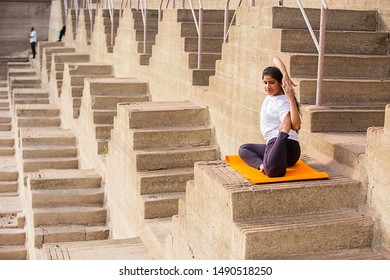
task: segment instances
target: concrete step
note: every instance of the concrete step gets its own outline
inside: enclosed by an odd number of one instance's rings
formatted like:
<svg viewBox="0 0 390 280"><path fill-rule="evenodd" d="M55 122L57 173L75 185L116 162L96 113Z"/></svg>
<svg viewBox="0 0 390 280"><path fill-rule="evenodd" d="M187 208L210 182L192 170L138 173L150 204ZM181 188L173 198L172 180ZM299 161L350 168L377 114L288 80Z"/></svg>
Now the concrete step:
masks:
<svg viewBox="0 0 390 280"><path fill-rule="evenodd" d="M106 9L99 10L99 15L101 15L103 17L110 17L110 10L106 8ZM119 9L114 9L113 12L114 17L117 17L118 18L120 11Z"/></svg>
<svg viewBox="0 0 390 280"><path fill-rule="evenodd" d="M18 179L18 172L15 166L15 169L10 168L6 169L0 169L0 181L17 181Z"/></svg>
<svg viewBox="0 0 390 280"><path fill-rule="evenodd" d="M98 139L110 139L111 135L111 131L113 127L113 125L107 124L98 124L100 125L95 125L95 131L97 140Z"/></svg>
<svg viewBox="0 0 390 280"><path fill-rule="evenodd" d="M101 189L79 189L53 190L42 189L38 190L31 190L33 208L44 208L53 207L51 208L64 207L102 207L104 202L104 191Z"/></svg>
<svg viewBox="0 0 390 280"><path fill-rule="evenodd" d="M38 172L33 173L29 175L29 185L32 190L40 190L44 189L51 190L57 190L80 189L99 189L101 184L102 180L101 176L97 174L94 170L85 170L75 169L73 170L41 170Z"/></svg>
<svg viewBox="0 0 390 280"><path fill-rule="evenodd" d="M224 21L224 10L203 10L203 22L206 23L223 23ZM180 22L189 22L193 23L195 21L194 20L191 9L177 9L177 21ZM199 14L198 10L195 10L195 14L198 20ZM230 14L230 18L231 20L233 14L231 11Z"/></svg>
<svg viewBox="0 0 390 280"><path fill-rule="evenodd" d="M20 245L16 245L14 246L4 246L0 247L0 259L3 260L26 260L27 258L27 251L25 247L25 246Z"/></svg>
<svg viewBox="0 0 390 280"><path fill-rule="evenodd" d="M167 193L184 192L186 188L186 184L188 180L193 180L194 176L194 171L192 167L190 168L179 168L175 169L159 170L144 172L138 172L137 174L139 182L140 190L140 195L147 195L163 193Z"/></svg>
<svg viewBox="0 0 390 280"><path fill-rule="evenodd" d="M308 105L303 108L302 113L302 128L311 132L355 132L366 131L368 127L377 126L384 126L385 109L385 105L379 106L352 106L348 107L344 106L320 106Z"/></svg>
<svg viewBox="0 0 390 280"><path fill-rule="evenodd" d="M389 258L372 248L368 247L369 248L363 248L344 250L335 250L333 251L314 254L299 255L293 256L288 257L289 260L384 260Z"/></svg>
<svg viewBox="0 0 390 280"><path fill-rule="evenodd" d="M92 103L91 106L93 110L115 110L117 106L118 103L123 103L142 102L146 102L150 100L150 96L145 94L141 95L142 94L138 95L132 94L131 95L123 96L116 96L112 95L104 96L92 96L91 99Z"/></svg>
<svg viewBox="0 0 390 280"><path fill-rule="evenodd" d="M120 95L143 94L147 92L147 88L148 84L145 82L132 78L100 78L96 79L92 79L88 80L89 86L90 95L104 95L102 96Z"/></svg>
<svg viewBox="0 0 390 280"><path fill-rule="evenodd" d="M10 123L12 121L10 113L7 111L0 111L0 123L5 124Z"/></svg>
<svg viewBox="0 0 390 280"><path fill-rule="evenodd" d="M356 31L376 31L377 27L378 15L377 11L360 10L338 10L334 9L327 12L327 22L326 29L329 30ZM307 29L306 24L299 8L293 8L278 6L272 7L272 27L275 28L300 29ZM315 30L319 30L320 22L320 9L314 9L306 8L305 10L311 24Z"/></svg>
<svg viewBox="0 0 390 280"><path fill-rule="evenodd" d="M389 47L388 33L382 32L372 32L342 31L328 31L326 34L326 41L325 54L345 54L378 55L387 55ZM302 53L318 53L310 34L308 30L286 29L281 30L281 52ZM318 32L315 32L318 39L319 37Z"/></svg>
<svg viewBox="0 0 390 280"><path fill-rule="evenodd" d="M112 66L108 64L102 63L89 63L86 62L82 63L68 63L69 70L69 74L72 76L82 76L107 75L112 75Z"/></svg>
<svg viewBox="0 0 390 280"><path fill-rule="evenodd" d="M91 74L89 75L71 75L69 81L70 79L70 86L75 86L79 87L84 86L85 77L86 78L95 78L98 76L104 78L108 78L113 76L110 74Z"/></svg>
<svg viewBox="0 0 390 280"><path fill-rule="evenodd" d="M71 242L52 244L45 244L43 247L48 260L60 260L64 259L81 260L150 260L154 258L152 257L139 237L128 239L114 239L94 241Z"/></svg>
<svg viewBox="0 0 390 280"><path fill-rule="evenodd" d="M139 129L132 129L131 131L133 147L134 150L151 149L171 148L192 147L196 147L212 145L214 141L214 129L210 126L195 126L191 127L177 127L161 128Z"/></svg>
<svg viewBox="0 0 390 280"><path fill-rule="evenodd" d="M4 147L0 147L0 156L11 156L15 155L15 150L14 148Z"/></svg>
<svg viewBox="0 0 390 280"><path fill-rule="evenodd" d="M18 69L31 68L32 65L31 64L28 60L28 63L27 61L25 62L8 62L7 65L9 69Z"/></svg>
<svg viewBox="0 0 390 280"><path fill-rule="evenodd" d="M216 61L221 59L221 54L219 53L214 53L216 54L210 53L203 53L202 56L202 69L215 69L215 65ZM189 56L189 60L188 67L191 69L196 69L198 65L198 54L196 53L190 53Z"/></svg>
<svg viewBox="0 0 390 280"><path fill-rule="evenodd" d="M191 148L169 149L141 150L135 151L136 169L138 171L147 171L163 169L170 169L188 167L193 167L196 161L209 161L216 160L219 156L219 150L217 146L201 146L203 147Z"/></svg>
<svg viewBox="0 0 390 280"><path fill-rule="evenodd" d="M9 124L4 123L0 123L0 131L10 131L12 130L12 126L9 122Z"/></svg>
<svg viewBox="0 0 390 280"><path fill-rule="evenodd" d="M61 146L76 146L76 138L71 130L67 130L59 128L24 128L20 130L20 136L22 147L27 146L41 146L48 145L52 146L56 145Z"/></svg>
<svg viewBox="0 0 390 280"><path fill-rule="evenodd" d="M14 89L12 94L13 96L13 98L47 98L49 97L49 93L47 90L40 88L30 88L32 89L23 88L17 89L19 88L15 89Z"/></svg>
<svg viewBox="0 0 390 280"><path fill-rule="evenodd" d="M213 37L218 37L223 38L224 34L224 28L223 21L215 23L204 23L203 26L203 36L204 38ZM184 37L197 37L198 35L196 27L194 23L192 22L180 22L181 30L181 36Z"/></svg>
<svg viewBox="0 0 390 280"><path fill-rule="evenodd" d="M99 207L60 207L56 208L33 208L34 216L34 226L37 227L48 226L71 225L98 226L104 226L106 223L107 212L106 209Z"/></svg>
<svg viewBox="0 0 390 280"><path fill-rule="evenodd" d="M150 31L157 31L158 29L158 22L157 18L153 19L155 18L147 18L147 30ZM143 32L144 26L143 21L141 17L140 19L134 19L134 29L137 30L142 30Z"/></svg>
<svg viewBox="0 0 390 280"><path fill-rule="evenodd" d="M109 238L109 228L105 226L92 226L70 225L63 225L61 226L41 226L35 229L35 247L41 248L43 244L46 244L62 242L72 242L72 243L80 241L103 240Z"/></svg>
<svg viewBox="0 0 390 280"><path fill-rule="evenodd" d="M215 75L215 70L207 69L195 69L193 70L192 71L192 83L193 85L204 86L208 86L209 84L209 77Z"/></svg>
<svg viewBox="0 0 390 280"><path fill-rule="evenodd" d="M64 69L64 63L72 63L85 62L89 62L90 60L90 55L86 53L58 53L53 55L53 59L55 63L55 71L63 71Z"/></svg>
<svg viewBox="0 0 390 280"><path fill-rule="evenodd" d="M151 41L149 42L155 41L155 38L158 32L157 30L147 30L146 35L146 41ZM135 40L138 41L144 40L144 31L142 30L136 30L136 36Z"/></svg>
<svg viewBox="0 0 390 280"><path fill-rule="evenodd" d="M324 78L329 79L355 79L386 80L390 80L390 74L388 70L388 66L390 62L390 55L325 55L324 72ZM316 78L317 72L317 65L318 55L302 54L291 54L290 69L291 76L295 78Z"/></svg>
<svg viewBox="0 0 390 280"><path fill-rule="evenodd" d="M14 99L14 104L49 104L50 102L51 101L47 98L36 98L32 97L34 98L20 98Z"/></svg>
<svg viewBox="0 0 390 280"><path fill-rule="evenodd" d="M114 120L114 118L117 114L117 111L115 110L94 110L93 113L93 118L94 124L113 124Z"/></svg>
<svg viewBox="0 0 390 280"><path fill-rule="evenodd" d="M17 181L0 181L0 193L4 194L5 193L17 193L18 191L18 185Z"/></svg>
<svg viewBox="0 0 390 280"><path fill-rule="evenodd" d="M13 135L7 135L0 133L0 146L3 147L14 147L15 140L14 139L12 136Z"/></svg>
<svg viewBox="0 0 390 280"><path fill-rule="evenodd" d="M235 223L242 234L246 244L245 259L278 259L280 255L285 257L290 255L307 254L328 251L339 249L347 249L366 248L371 246L373 223L372 218L364 215L356 211L343 211L300 216L293 216L268 219L244 220ZM267 244L262 246L258 243L262 240L261 244ZM304 242L297 242L297 240L304 240Z"/></svg>
<svg viewBox="0 0 390 280"><path fill-rule="evenodd" d="M157 20L158 18L158 10L148 9L146 13L147 20L148 19L152 19ZM141 20L142 18L142 12L139 10L132 10L132 16L136 21L136 19Z"/></svg>
<svg viewBox="0 0 390 280"><path fill-rule="evenodd" d="M55 118L53 117L58 117L60 111L58 107L52 104L28 104L24 105L16 105L15 108L17 118L22 117L50 117Z"/></svg>
<svg viewBox="0 0 390 280"><path fill-rule="evenodd" d="M25 244L26 234L25 235L24 229L16 228L0 228L0 247L12 245L23 245Z"/></svg>
<svg viewBox="0 0 390 280"><path fill-rule="evenodd" d="M203 38L202 49L203 53L221 53L222 51L222 47L223 39L221 38ZM196 37L187 37L183 40L185 41L184 50L187 52L197 52L198 50L198 38Z"/></svg>
<svg viewBox="0 0 390 280"><path fill-rule="evenodd" d="M75 146L49 146L44 145L40 146L23 146L22 151L22 159L43 158L73 158L77 157L77 147Z"/></svg>
<svg viewBox="0 0 390 280"><path fill-rule="evenodd" d="M361 169L362 156L365 155L367 143L367 131L361 132L337 132L313 133L303 130L302 130L300 134L301 143L304 150L310 151L311 154L321 154L317 158L325 157L327 161L332 160L340 164L345 168L345 166L352 168L353 172ZM353 175L350 170L350 176Z"/></svg>
<svg viewBox="0 0 390 280"><path fill-rule="evenodd" d="M323 105L337 104L342 105L340 104L351 105L377 103L390 103L390 97L388 93L390 90L390 80L355 80L326 79L323 81L322 96ZM299 99L301 104L309 104L314 105L316 97L316 89L317 83L316 79L301 79L299 82ZM339 91L342 87L343 91ZM348 95L344 93L348 91Z"/></svg>
<svg viewBox="0 0 390 280"><path fill-rule="evenodd" d="M34 127L60 127L61 123L61 119L58 117L18 117L17 120L17 125L19 128Z"/></svg>
<svg viewBox="0 0 390 280"><path fill-rule="evenodd" d="M152 54L150 53L146 53L144 54L140 54L139 57L140 57L139 64L142 65L149 65L149 61L152 56Z"/></svg>
<svg viewBox="0 0 390 280"><path fill-rule="evenodd" d="M40 77L36 76L21 77L15 76L17 77L10 77L10 87L13 88L36 88L41 86L41 81Z"/></svg>
<svg viewBox="0 0 390 280"><path fill-rule="evenodd" d="M78 167L78 159L76 158L40 158L38 159L24 159L23 162L23 168L24 172L35 172L42 169L77 169Z"/></svg>
<svg viewBox="0 0 390 280"><path fill-rule="evenodd" d="M155 43L154 41L149 41L151 42L146 42L146 53L152 53L152 48ZM144 51L144 44L143 42L139 42L138 45L138 53L143 53Z"/></svg>
<svg viewBox="0 0 390 280"><path fill-rule="evenodd" d="M36 75L36 71L32 68L17 68L13 69L9 69L8 72L8 77L12 77L16 76L20 77L23 76L34 76Z"/></svg>
<svg viewBox="0 0 390 280"><path fill-rule="evenodd" d="M142 129L161 127L195 126L208 124L208 112L207 108L185 101L180 101L176 102L148 102L126 105L129 111L128 119L131 120L128 127L131 129L144 128Z"/></svg>
<svg viewBox="0 0 390 280"><path fill-rule="evenodd" d="M141 198L143 205L143 219L150 219L171 217L178 214L178 200L185 197L185 192L179 192L175 193L164 193L156 194L142 195Z"/></svg>

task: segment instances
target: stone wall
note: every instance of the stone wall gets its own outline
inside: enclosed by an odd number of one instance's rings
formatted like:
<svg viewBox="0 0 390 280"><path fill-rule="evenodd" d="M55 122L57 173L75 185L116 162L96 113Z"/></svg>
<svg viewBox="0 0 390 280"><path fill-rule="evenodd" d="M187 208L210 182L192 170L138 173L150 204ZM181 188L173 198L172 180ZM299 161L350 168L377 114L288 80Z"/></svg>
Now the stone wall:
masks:
<svg viewBox="0 0 390 280"><path fill-rule="evenodd" d="M369 129L367 135L366 164L368 179L368 204L375 209L378 214L379 225L377 230L381 233L377 242L378 244L390 249L390 177L388 171L390 167L389 157L390 153L390 105L388 105L386 109L386 117L384 127L373 127Z"/></svg>
<svg viewBox="0 0 390 280"><path fill-rule="evenodd" d="M1 41L0 56L14 56L24 51L29 50L30 46L28 36L30 27L34 26L37 32L39 41L46 41L48 38L49 23L51 0L35 0L31 1L23 0L10 1L4 0L0 0L0 14L1 22L0 35Z"/></svg>

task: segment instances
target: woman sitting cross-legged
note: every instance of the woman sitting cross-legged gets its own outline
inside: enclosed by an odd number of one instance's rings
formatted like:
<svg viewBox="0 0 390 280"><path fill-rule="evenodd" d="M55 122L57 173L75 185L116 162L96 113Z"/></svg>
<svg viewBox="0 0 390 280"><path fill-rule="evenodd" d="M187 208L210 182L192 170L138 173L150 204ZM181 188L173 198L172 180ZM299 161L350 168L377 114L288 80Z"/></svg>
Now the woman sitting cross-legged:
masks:
<svg viewBox="0 0 390 280"><path fill-rule="evenodd" d="M279 58L274 58L273 61L274 66L265 68L262 75L264 88L267 95L263 102L260 114L260 124L261 132L265 140L266 144L244 144L239 149L239 155L244 162L271 177L283 177L286 173L287 167L293 166L299 159L301 154L300 145L298 141L298 131L301 125L301 121L299 107L293 87L295 85L290 79L284 64Z"/></svg>

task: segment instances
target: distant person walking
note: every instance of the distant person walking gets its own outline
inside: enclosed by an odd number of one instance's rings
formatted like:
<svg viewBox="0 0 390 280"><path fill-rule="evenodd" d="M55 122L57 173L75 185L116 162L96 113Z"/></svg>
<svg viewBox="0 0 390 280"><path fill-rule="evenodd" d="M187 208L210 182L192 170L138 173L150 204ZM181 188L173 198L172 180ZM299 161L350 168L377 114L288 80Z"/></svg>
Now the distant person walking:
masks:
<svg viewBox="0 0 390 280"><path fill-rule="evenodd" d="M65 36L66 30L66 26L62 26L64 27L60 30L58 39L57 43L58 42L62 41L62 37Z"/></svg>
<svg viewBox="0 0 390 280"><path fill-rule="evenodd" d="M37 37L37 33L34 28L35 27L31 27L30 29L30 33L28 34L30 42L33 58L34 60L36 56L36 51Z"/></svg>

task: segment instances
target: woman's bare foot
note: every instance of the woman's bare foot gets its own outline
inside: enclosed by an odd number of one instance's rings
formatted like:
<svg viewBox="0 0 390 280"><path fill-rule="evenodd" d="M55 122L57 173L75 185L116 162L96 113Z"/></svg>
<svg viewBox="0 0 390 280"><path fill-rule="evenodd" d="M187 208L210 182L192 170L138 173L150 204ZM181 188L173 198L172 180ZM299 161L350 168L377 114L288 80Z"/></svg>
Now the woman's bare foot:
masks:
<svg viewBox="0 0 390 280"><path fill-rule="evenodd" d="M262 163L259 168L259 171L264 173L264 166Z"/></svg>
<svg viewBox="0 0 390 280"><path fill-rule="evenodd" d="M290 111L286 116L283 121L279 127L279 131L282 132L286 133L287 135L290 132L291 128L291 122Z"/></svg>

